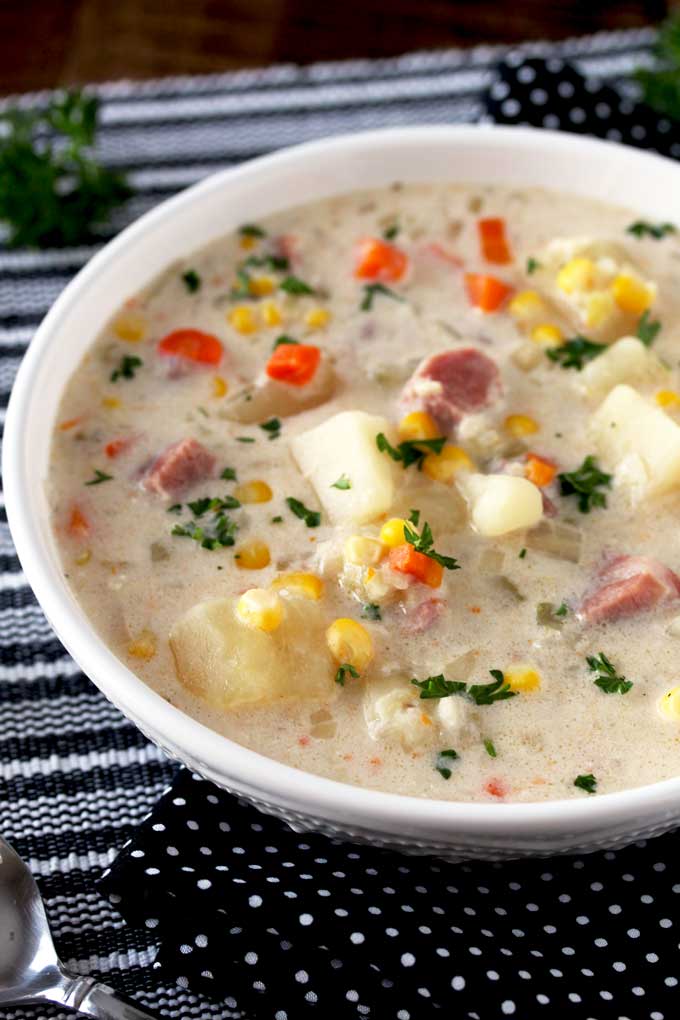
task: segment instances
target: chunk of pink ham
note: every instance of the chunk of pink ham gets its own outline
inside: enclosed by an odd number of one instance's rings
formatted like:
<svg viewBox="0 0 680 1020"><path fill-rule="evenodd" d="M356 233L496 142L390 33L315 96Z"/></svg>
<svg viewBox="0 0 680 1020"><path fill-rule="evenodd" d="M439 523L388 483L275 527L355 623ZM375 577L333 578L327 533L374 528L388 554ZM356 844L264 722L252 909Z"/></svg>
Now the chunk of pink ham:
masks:
<svg viewBox="0 0 680 1020"><path fill-rule="evenodd" d="M580 619L592 624L611 622L642 613L680 598L680 577L656 559L642 556L621 555L609 561L599 574L596 585L583 600L577 614Z"/></svg>
<svg viewBox="0 0 680 1020"><path fill-rule="evenodd" d="M216 462L215 457L197 441L192 438L186 438L172 444L159 454L147 469L141 483L146 490L163 496L174 497L180 494L194 484L208 478L214 470Z"/></svg>
<svg viewBox="0 0 680 1020"><path fill-rule="evenodd" d="M406 384L400 398L400 410L403 415L415 411L427 412L433 418L443 433L450 433L465 414L475 413L490 405L501 395L502 389L498 367L491 358L473 347L443 351L424 360Z"/></svg>
<svg viewBox="0 0 680 1020"><path fill-rule="evenodd" d="M408 633L415 634L420 634L429 630L440 618L445 608L445 603L443 599L431 598L420 603L416 606L408 611L404 619L404 628Z"/></svg>

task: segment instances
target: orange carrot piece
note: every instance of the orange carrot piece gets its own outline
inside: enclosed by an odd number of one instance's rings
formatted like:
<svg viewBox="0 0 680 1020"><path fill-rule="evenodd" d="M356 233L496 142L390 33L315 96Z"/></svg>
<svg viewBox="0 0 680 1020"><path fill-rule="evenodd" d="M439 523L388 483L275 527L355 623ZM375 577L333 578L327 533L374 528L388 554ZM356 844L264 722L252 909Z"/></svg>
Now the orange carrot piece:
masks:
<svg viewBox="0 0 680 1020"><path fill-rule="evenodd" d="M557 470L556 464L533 453L528 453L526 457L525 476L531 482L538 487L543 487L548 485L555 477Z"/></svg>
<svg viewBox="0 0 680 1020"><path fill-rule="evenodd" d="M106 444L104 448L106 456L113 459L120 455L123 451L129 447L132 443L134 441L132 437L126 437L113 440Z"/></svg>
<svg viewBox="0 0 680 1020"><path fill-rule="evenodd" d="M267 363L265 371L270 378L290 384L300 386L307 384L314 377L320 361L321 353L320 349L314 345L292 344L281 344L275 350Z"/></svg>
<svg viewBox="0 0 680 1020"><path fill-rule="evenodd" d="M433 588L441 586L443 575L443 566L417 550L410 543L404 543L394 547L390 550L388 558L389 566L394 570L398 572L411 575L419 581Z"/></svg>
<svg viewBox="0 0 680 1020"><path fill-rule="evenodd" d="M506 796L507 790L505 785L500 779L491 779L484 784L484 791L497 798L502 798Z"/></svg>
<svg viewBox="0 0 680 1020"><path fill-rule="evenodd" d="M63 421L58 425L59 431L66 431L71 429L83 421L82 416Z"/></svg>
<svg viewBox="0 0 680 1020"><path fill-rule="evenodd" d="M474 306L479 308L485 313L495 312L505 302L512 292L512 287L497 278L483 274L467 273L465 277L465 284L470 302Z"/></svg>
<svg viewBox="0 0 680 1020"><path fill-rule="evenodd" d="M512 261L512 257L506 236L504 219L498 218L487 218L478 220L478 230L482 255L487 261L497 264L506 264Z"/></svg>
<svg viewBox="0 0 680 1020"><path fill-rule="evenodd" d="M221 361L223 353L223 347L220 341L213 335L205 333L195 329L180 329L172 332L159 341L158 352L163 355L180 357L199 363L215 365Z"/></svg>
<svg viewBox="0 0 680 1020"><path fill-rule="evenodd" d="M90 532L90 525L88 520L84 514L77 505L73 505L69 516L68 525L68 531L71 536L77 538L87 538Z"/></svg>
<svg viewBox="0 0 680 1020"><path fill-rule="evenodd" d="M404 276L408 266L408 256L399 248L380 239L368 237L362 240L359 244L354 272L355 278L375 280L386 282L396 282Z"/></svg>

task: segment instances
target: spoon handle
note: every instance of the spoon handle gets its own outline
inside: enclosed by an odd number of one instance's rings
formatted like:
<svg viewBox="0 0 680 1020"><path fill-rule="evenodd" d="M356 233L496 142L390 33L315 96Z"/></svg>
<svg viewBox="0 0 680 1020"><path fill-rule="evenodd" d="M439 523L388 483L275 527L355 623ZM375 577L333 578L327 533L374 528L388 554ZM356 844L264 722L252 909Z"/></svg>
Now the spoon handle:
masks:
<svg viewBox="0 0 680 1020"><path fill-rule="evenodd" d="M157 1020L157 1018L139 1008L136 1004L122 998L106 985L95 982L90 978L75 978L69 988L63 1004L69 1006L80 1014L98 1020Z"/></svg>

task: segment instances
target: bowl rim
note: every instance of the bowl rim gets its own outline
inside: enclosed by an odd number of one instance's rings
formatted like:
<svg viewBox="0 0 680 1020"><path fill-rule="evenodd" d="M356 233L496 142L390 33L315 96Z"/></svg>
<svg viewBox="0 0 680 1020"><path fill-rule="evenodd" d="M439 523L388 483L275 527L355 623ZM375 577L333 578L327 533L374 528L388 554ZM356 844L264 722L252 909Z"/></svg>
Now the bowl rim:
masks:
<svg viewBox="0 0 680 1020"><path fill-rule="evenodd" d="M337 826L347 822L366 831L400 834L407 843L412 835L436 834L444 841L455 834L483 838L522 837L528 839L557 834L578 836L608 829L633 830L650 818L675 817L680 803L680 776L595 797L529 802L477 802L440 800L369 789L320 776L266 757L212 730L170 704L120 661L92 628L87 629L62 593L39 540L31 492L32 483L22 445L25 423L31 410L32 384L41 357L61 323L102 268L123 257L127 248L156 224L211 192L220 193L229 183L263 170L271 172L323 152L356 153L376 147L422 144L423 139L449 138L478 145L482 136L490 150L527 149L562 152L567 156L608 153L618 164L625 160L641 173L663 162L680 175L680 169L670 159L603 140L551 131L483 124L400 127L358 132L302 143L218 172L156 206L127 227L92 257L60 294L40 324L22 360L7 408L2 461L6 506L11 533L25 576L56 634L83 671L110 700L168 752L199 769L238 794L251 794L266 803L313 815Z"/></svg>

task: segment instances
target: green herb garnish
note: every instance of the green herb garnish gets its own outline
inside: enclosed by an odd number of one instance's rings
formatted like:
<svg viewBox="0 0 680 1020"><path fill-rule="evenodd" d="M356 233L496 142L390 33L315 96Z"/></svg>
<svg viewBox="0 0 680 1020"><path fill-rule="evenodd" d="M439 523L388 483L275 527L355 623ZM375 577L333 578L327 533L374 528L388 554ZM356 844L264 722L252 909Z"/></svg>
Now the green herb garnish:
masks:
<svg viewBox="0 0 680 1020"><path fill-rule="evenodd" d="M404 302L404 298L391 289L380 283L365 284L363 288L364 295L360 305L360 310L364 311L368 311L372 309L374 299L378 295L385 296L397 301Z"/></svg>
<svg viewBox="0 0 680 1020"><path fill-rule="evenodd" d="M439 564L446 569L452 570L460 569L460 566L455 558L443 555L438 553L433 549L434 541L432 532L429 524L425 522L420 535L415 531L406 523L404 526L404 537L406 541L413 546L416 551L421 553Z"/></svg>
<svg viewBox="0 0 680 1020"><path fill-rule="evenodd" d="M98 469L94 469L94 477L84 483L87 486L94 486L113 479L114 476L108 474Z"/></svg>
<svg viewBox="0 0 680 1020"><path fill-rule="evenodd" d="M638 322L636 335L646 347L650 347L656 338L662 327L661 321L651 321L651 314L648 308L642 315Z"/></svg>
<svg viewBox="0 0 680 1020"><path fill-rule="evenodd" d="M408 521L417 527L419 523L420 517L420 511L417 509L411 509L409 514Z"/></svg>
<svg viewBox="0 0 680 1020"><path fill-rule="evenodd" d="M283 517L278 515L276 516L271 518L271 523L274 524L282 523L283 521Z"/></svg>
<svg viewBox="0 0 680 1020"><path fill-rule="evenodd" d="M601 354L607 349L607 345L594 342L582 336L578 335L559 346L546 349L546 355L549 359L565 368L574 368L580 372L585 364Z"/></svg>
<svg viewBox="0 0 680 1020"><path fill-rule="evenodd" d="M490 739L484 739L483 743L487 754L492 758L497 758L497 753L493 741Z"/></svg>
<svg viewBox="0 0 680 1020"><path fill-rule="evenodd" d="M314 289L306 283L294 275L288 275L279 285L280 289L287 293L295 296L312 295L315 293Z"/></svg>
<svg viewBox="0 0 680 1020"><path fill-rule="evenodd" d="M329 487L332 487L341 490L347 490L351 489L351 482L344 473Z"/></svg>
<svg viewBox="0 0 680 1020"><path fill-rule="evenodd" d="M631 234L637 238L649 237L658 240L663 238L668 234L675 233L677 228L671 223L666 222L655 224L645 221L640 220L634 222L628 227L626 232Z"/></svg>
<svg viewBox="0 0 680 1020"><path fill-rule="evenodd" d="M450 696L456 694L465 694L467 691L467 683L460 681L448 681L443 674L439 674L420 681L415 678L411 680L412 684L419 688L420 692L420 698L424 700L433 699L437 699Z"/></svg>
<svg viewBox="0 0 680 1020"><path fill-rule="evenodd" d="M594 507L607 507L607 502L606 494L597 490L602 487L610 488L612 476L600 470L597 465L596 458L591 455L585 458L581 466L573 472L558 474L561 495L577 495L579 512L586 514Z"/></svg>
<svg viewBox="0 0 680 1020"><path fill-rule="evenodd" d="M653 51L656 58L657 65L655 69L640 68L635 73L635 77L641 86L644 101L656 111L673 119L680 119L680 18L676 11L661 24Z"/></svg>
<svg viewBox="0 0 680 1020"><path fill-rule="evenodd" d="M243 237L249 237L261 239L267 236L265 230L261 227L255 224L245 224L239 228L238 233Z"/></svg>
<svg viewBox="0 0 680 1020"><path fill-rule="evenodd" d="M626 680L625 676L618 674L613 664L604 653L600 652L598 656L587 656L586 661L590 670L598 674L593 682L605 693L610 694L620 693L625 695L633 686L633 682Z"/></svg>
<svg viewBox="0 0 680 1020"><path fill-rule="evenodd" d="M567 606L564 602L557 608L552 602L539 602L536 608L536 620L539 625L559 630L564 626L564 618L569 610Z"/></svg>
<svg viewBox="0 0 680 1020"><path fill-rule="evenodd" d="M439 752L436 759L435 768L445 780L451 779L452 771L448 764L460 757L454 749L446 749Z"/></svg>
<svg viewBox="0 0 680 1020"><path fill-rule="evenodd" d="M282 272L287 270L290 264L289 260L286 256L270 254L265 254L261 255L252 255L243 260L241 267L244 271L252 267L257 268L265 268L274 271Z"/></svg>
<svg viewBox="0 0 680 1020"><path fill-rule="evenodd" d="M200 289L202 282L200 275L194 269L190 269L182 274L182 279L189 293L194 293Z"/></svg>
<svg viewBox="0 0 680 1020"><path fill-rule="evenodd" d="M230 467L225 467L220 476L221 479L226 480L233 481L237 480L237 475L235 469Z"/></svg>
<svg viewBox="0 0 680 1020"><path fill-rule="evenodd" d="M503 673L499 670L489 670L494 679L492 683L468 685L461 681L447 681L443 674L429 677L422 681L412 678L411 683L420 689L420 699L436 699L456 695L464 695L479 706L491 705L497 701L506 700L517 695L517 691L512 691L509 684L505 681Z"/></svg>
<svg viewBox="0 0 680 1020"><path fill-rule="evenodd" d="M354 666L348 663L342 663L339 667L335 675L335 682L344 687L347 675L354 679L358 679L360 674L359 673Z"/></svg>
<svg viewBox="0 0 680 1020"><path fill-rule="evenodd" d="M309 509L300 501L294 498L288 497L285 501L293 514L305 522L306 526L310 528L319 526L321 521L321 513L317 511L313 511Z"/></svg>
<svg viewBox="0 0 680 1020"><path fill-rule="evenodd" d="M276 350L279 346L284 345L298 345L300 342L287 335L283 334L278 337L273 343L272 350Z"/></svg>
<svg viewBox="0 0 680 1020"><path fill-rule="evenodd" d="M281 428L281 421L277 418L272 418L258 426L263 430L269 433L269 438L270 440L278 438L280 436Z"/></svg>
<svg viewBox="0 0 680 1020"><path fill-rule="evenodd" d="M527 275L531 275L538 269L542 268L541 264L533 257L528 257L526 263L526 271Z"/></svg>
<svg viewBox="0 0 680 1020"><path fill-rule="evenodd" d="M384 239L390 241L395 239L398 235L400 231L400 227L398 223L395 222L389 226L384 230L382 235Z"/></svg>
<svg viewBox="0 0 680 1020"><path fill-rule="evenodd" d="M195 517L200 517L210 510L214 512L238 508L242 505L235 497L227 495L225 498L213 497L203 497L186 504Z"/></svg>
<svg viewBox="0 0 680 1020"><path fill-rule="evenodd" d="M422 464L428 452L433 452L439 456L446 442L446 437L439 437L431 439L415 440L409 440L402 442L396 447L392 446L383 432L376 435L376 444L380 452L387 453L394 462L401 463L404 469L415 463L418 467L418 471L422 469Z"/></svg>
<svg viewBox="0 0 680 1020"><path fill-rule="evenodd" d="M233 546L238 525L227 516L225 510L239 508L241 503L233 497L204 497L186 504L188 510L192 513L194 520L173 526L171 534L178 537L187 537L199 543L202 548L213 551L219 548ZM198 519L205 517L208 513L212 515L208 522L197 523ZM170 509L175 512L181 508L181 503Z"/></svg>
<svg viewBox="0 0 680 1020"><path fill-rule="evenodd" d="M379 605L374 603L369 603L362 606L361 618L377 621L382 619Z"/></svg>
<svg viewBox="0 0 680 1020"><path fill-rule="evenodd" d="M143 360L136 356L126 355L122 357L119 367L112 372L110 376L110 381L114 383L118 381L119 378L130 379L134 378L136 369L143 365Z"/></svg>
<svg viewBox="0 0 680 1020"><path fill-rule="evenodd" d="M593 794L596 792L597 780L593 774L577 775L573 785L583 790L589 794Z"/></svg>
<svg viewBox="0 0 680 1020"><path fill-rule="evenodd" d="M238 436L234 438L237 442L249 444L250 443L255 443L255 438L253 437L242 436Z"/></svg>
<svg viewBox="0 0 680 1020"><path fill-rule="evenodd" d="M525 558L527 553L527 549L523 547L518 555L518 558L523 559Z"/></svg>

